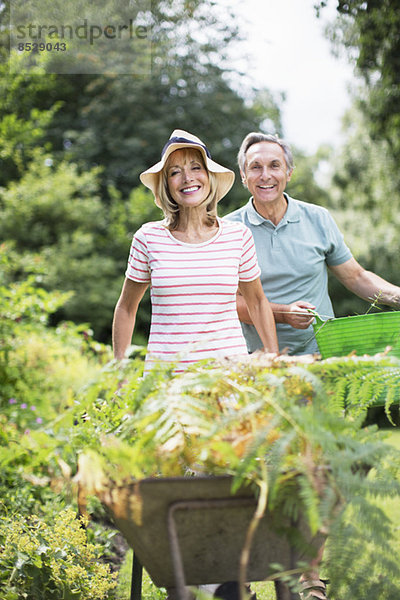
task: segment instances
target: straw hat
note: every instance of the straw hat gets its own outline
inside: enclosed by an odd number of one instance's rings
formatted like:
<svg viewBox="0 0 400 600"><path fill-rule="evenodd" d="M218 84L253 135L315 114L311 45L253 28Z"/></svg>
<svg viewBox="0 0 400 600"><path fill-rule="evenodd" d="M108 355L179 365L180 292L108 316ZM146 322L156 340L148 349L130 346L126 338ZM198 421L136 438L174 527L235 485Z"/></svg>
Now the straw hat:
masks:
<svg viewBox="0 0 400 600"><path fill-rule="evenodd" d="M183 148L193 148L199 150L203 156L204 162L208 170L216 176L217 185L216 194L217 202L225 196L232 186L235 178L234 172L220 165L211 159L210 152L200 139L193 135L183 130L176 129L172 133L168 141L163 148L160 161L139 175L141 182L153 192L156 204L160 207L160 202L157 193L157 188L160 174L170 154L176 150Z"/></svg>

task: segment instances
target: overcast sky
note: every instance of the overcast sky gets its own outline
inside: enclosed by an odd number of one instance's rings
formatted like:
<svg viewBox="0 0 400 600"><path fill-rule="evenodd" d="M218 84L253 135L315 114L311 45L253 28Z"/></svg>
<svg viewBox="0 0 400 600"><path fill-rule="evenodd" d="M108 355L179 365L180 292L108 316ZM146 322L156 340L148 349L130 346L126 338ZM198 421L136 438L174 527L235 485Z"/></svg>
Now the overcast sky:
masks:
<svg viewBox="0 0 400 600"><path fill-rule="evenodd" d="M324 24L335 15L334 5L337 3L332 1L322 13L322 19L317 20L313 6L316 0L234 0L233 4L240 17L240 29L247 37L247 47L250 54L247 61L247 72L256 83L273 91L282 91L286 93L286 101L282 106L284 133L288 141L311 153L315 152L320 144L327 143L337 145L340 140L340 123L342 115L350 103L348 89L352 81L353 68L345 58L337 59L331 54L331 43L324 36Z"/></svg>

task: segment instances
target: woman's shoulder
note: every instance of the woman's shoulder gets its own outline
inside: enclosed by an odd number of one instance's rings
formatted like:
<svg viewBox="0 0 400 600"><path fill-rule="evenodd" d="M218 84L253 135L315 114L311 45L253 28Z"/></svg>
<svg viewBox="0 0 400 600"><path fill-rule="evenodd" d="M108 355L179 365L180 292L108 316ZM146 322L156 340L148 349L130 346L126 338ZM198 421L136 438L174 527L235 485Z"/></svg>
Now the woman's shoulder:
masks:
<svg viewBox="0 0 400 600"><path fill-rule="evenodd" d="M166 229L163 219L158 221L152 221L144 223L141 227L142 230L147 231L160 230L165 231Z"/></svg>
<svg viewBox="0 0 400 600"><path fill-rule="evenodd" d="M147 222L143 224L142 225L137 231L135 235L144 236L154 233L157 234L165 233L166 232L166 228L164 224L164 221L154 221L150 222Z"/></svg>

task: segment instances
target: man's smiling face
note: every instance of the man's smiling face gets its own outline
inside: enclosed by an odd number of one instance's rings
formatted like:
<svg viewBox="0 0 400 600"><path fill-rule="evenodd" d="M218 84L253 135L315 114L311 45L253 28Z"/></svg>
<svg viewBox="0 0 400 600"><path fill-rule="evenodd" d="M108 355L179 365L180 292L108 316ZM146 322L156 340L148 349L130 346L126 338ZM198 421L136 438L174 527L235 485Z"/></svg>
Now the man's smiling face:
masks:
<svg viewBox="0 0 400 600"><path fill-rule="evenodd" d="M248 188L253 197L255 208L262 214L263 210L286 201L284 200L283 193L292 174L288 170L283 150L278 143L263 141L250 146L246 153L246 159L245 174L242 174L244 183Z"/></svg>

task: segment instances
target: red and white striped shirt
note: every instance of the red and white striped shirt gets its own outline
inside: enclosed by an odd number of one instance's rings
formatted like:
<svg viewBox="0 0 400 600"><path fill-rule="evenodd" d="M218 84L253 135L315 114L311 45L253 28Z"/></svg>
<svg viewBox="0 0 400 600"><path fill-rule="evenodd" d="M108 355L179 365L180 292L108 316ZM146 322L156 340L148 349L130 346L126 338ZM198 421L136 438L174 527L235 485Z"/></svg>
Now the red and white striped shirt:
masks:
<svg viewBox="0 0 400 600"><path fill-rule="evenodd" d="M183 368L204 358L248 354L236 309L236 294L239 281L252 281L260 275L252 234L244 224L238 222L224 221L218 218L219 229L213 237L205 242L194 244L179 241L160 221L145 224L134 234L126 275L131 280L142 283L149 282L151 286L152 317L148 344L147 367L156 359L177 362Z"/></svg>

